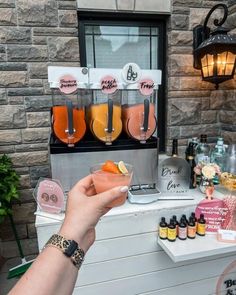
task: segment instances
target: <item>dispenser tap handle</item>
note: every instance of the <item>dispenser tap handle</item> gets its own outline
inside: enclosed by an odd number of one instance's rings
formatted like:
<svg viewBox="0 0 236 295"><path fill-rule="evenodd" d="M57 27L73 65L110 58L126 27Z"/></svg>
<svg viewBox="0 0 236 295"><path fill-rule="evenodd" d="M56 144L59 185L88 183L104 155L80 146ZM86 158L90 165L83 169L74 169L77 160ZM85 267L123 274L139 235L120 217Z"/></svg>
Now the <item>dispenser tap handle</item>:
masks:
<svg viewBox="0 0 236 295"><path fill-rule="evenodd" d="M147 132L148 128L149 118L149 112L150 104L149 99L145 99L144 102L144 117L143 126L142 130L145 132Z"/></svg>
<svg viewBox="0 0 236 295"><path fill-rule="evenodd" d="M73 106L72 101L67 101L66 104L67 108L68 120L68 133L69 135L73 135L74 131L73 124Z"/></svg>
<svg viewBox="0 0 236 295"><path fill-rule="evenodd" d="M113 129L112 123L113 115L113 103L112 99L108 99L108 120L107 131L108 133L112 133Z"/></svg>

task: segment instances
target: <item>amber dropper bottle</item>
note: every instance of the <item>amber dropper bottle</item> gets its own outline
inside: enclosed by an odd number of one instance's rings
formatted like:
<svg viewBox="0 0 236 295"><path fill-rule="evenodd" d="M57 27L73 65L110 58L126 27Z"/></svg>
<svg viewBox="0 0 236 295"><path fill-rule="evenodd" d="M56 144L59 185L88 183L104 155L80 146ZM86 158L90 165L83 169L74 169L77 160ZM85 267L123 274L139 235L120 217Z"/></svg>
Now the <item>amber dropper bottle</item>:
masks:
<svg viewBox="0 0 236 295"><path fill-rule="evenodd" d="M173 220L174 219L170 219L170 222L168 226L167 237L168 241L172 242L176 241L176 226Z"/></svg>
<svg viewBox="0 0 236 295"><path fill-rule="evenodd" d="M187 228L187 232L188 238L193 239L195 239L196 235L196 226L195 221L192 216L191 218L190 216L189 222Z"/></svg>
<svg viewBox="0 0 236 295"><path fill-rule="evenodd" d="M165 220L165 217L162 217L160 222L159 225L159 238L164 240L167 239L167 234L168 226Z"/></svg>
<svg viewBox="0 0 236 295"><path fill-rule="evenodd" d="M205 236L206 232L206 220L204 218L204 214L200 214L200 218L198 219L197 230L197 234L200 236Z"/></svg>

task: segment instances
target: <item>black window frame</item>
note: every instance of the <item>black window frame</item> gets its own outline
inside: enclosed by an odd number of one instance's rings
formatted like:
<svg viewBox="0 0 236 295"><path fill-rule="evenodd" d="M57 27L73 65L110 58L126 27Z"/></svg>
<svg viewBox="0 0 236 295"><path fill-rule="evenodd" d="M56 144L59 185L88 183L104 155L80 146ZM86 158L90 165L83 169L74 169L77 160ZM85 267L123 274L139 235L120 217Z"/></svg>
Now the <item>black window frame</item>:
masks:
<svg viewBox="0 0 236 295"><path fill-rule="evenodd" d="M158 67L162 72L162 83L159 87L158 92L158 115L157 113L158 128L157 132L159 139L159 152L165 152L166 142L166 130L167 126L166 115L166 55L167 48L166 43L166 20L167 16L158 15L142 14L117 13L101 12L94 12L78 11L78 30L80 57L80 63L83 68L87 65L86 56L85 28L86 25L97 25L132 26L142 26L159 27L159 34L161 42L158 43Z"/></svg>

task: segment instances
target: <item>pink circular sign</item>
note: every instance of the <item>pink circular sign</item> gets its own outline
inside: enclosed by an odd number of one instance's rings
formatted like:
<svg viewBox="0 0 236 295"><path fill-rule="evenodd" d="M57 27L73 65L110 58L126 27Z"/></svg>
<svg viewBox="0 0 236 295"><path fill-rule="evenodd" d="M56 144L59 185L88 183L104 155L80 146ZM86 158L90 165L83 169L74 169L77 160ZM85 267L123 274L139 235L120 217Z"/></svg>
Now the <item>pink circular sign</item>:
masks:
<svg viewBox="0 0 236 295"><path fill-rule="evenodd" d="M206 231L209 232L216 233L218 229L220 229L223 223L230 218L230 213L229 209L223 200L218 199L214 199L212 200L202 200L198 205L195 211L196 217L199 218L200 214L204 214L204 217L206 221Z"/></svg>
<svg viewBox="0 0 236 295"><path fill-rule="evenodd" d="M228 265L220 276L217 283L216 290L216 295L223 295L221 294L230 295L234 295L236 290L236 281L235 277L236 265L236 260L234 260Z"/></svg>
<svg viewBox="0 0 236 295"><path fill-rule="evenodd" d="M75 78L71 75L65 75L60 78L59 84L59 88L61 92L65 94L69 94L74 93L77 89L77 83L76 78Z"/></svg>
<svg viewBox="0 0 236 295"><path fill-rule="evenodd" d="M46 179L40 182L38 187L37 194L37 198L38 204L43 211L51 213L59 213L63 210L64 202L64 194L62 189L60 185L54 181Z"/></svg>
<svg viewBox="0 0 236 295"><path fill-rule="evenodd" d="M144 79L139 82L139 90L142 95L147 96L151 95L153 93L154 89L154 81L150 79Z"/></svg>
<svg viewBox="0 0 236 295"><path fill-rule="evenodd" d="M118 88L116 79L113 77L109 75L106 76L101 79L101 91L105 94L110 94L114 93L117 89Z"/></svg>

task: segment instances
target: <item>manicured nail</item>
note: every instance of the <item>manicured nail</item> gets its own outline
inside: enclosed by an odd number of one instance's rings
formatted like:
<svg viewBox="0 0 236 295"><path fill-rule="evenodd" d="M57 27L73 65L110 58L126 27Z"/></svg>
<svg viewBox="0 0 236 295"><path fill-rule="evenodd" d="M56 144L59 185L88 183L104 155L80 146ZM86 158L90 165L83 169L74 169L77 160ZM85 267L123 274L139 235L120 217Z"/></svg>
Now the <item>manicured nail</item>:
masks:
<svg viewBox="0 0 236 295"><path fill-rule="evenodd" d="M120 188L120 192L124 193L128 191L129 187L128 189L128 186L124 186Z"/></svg>

